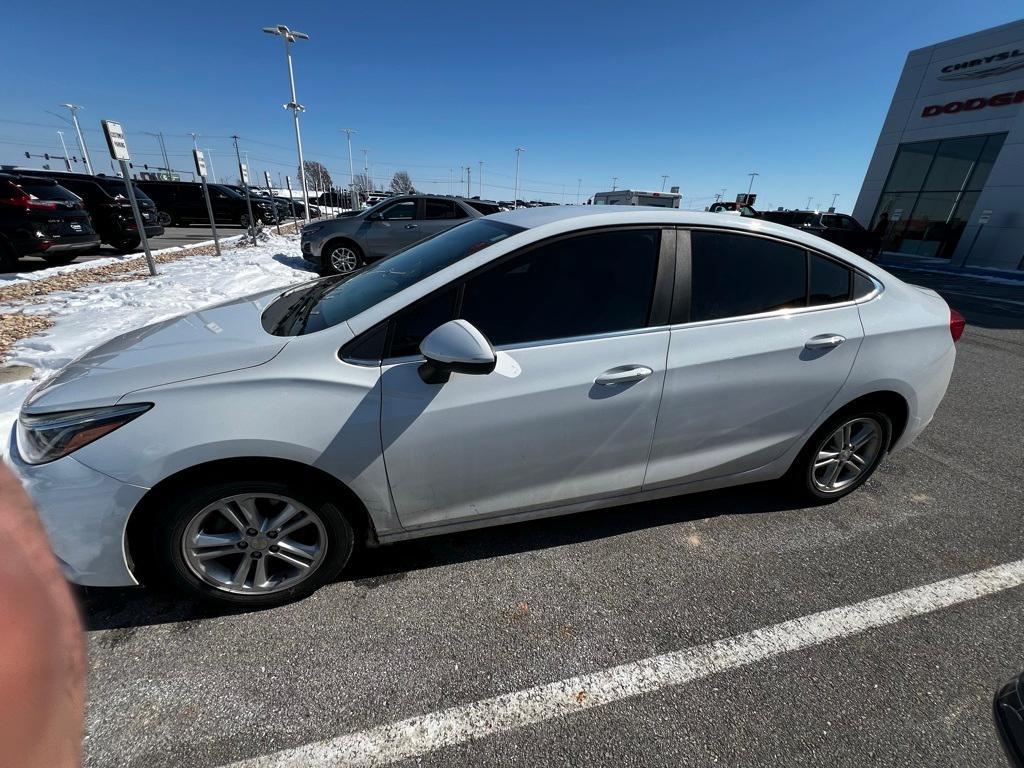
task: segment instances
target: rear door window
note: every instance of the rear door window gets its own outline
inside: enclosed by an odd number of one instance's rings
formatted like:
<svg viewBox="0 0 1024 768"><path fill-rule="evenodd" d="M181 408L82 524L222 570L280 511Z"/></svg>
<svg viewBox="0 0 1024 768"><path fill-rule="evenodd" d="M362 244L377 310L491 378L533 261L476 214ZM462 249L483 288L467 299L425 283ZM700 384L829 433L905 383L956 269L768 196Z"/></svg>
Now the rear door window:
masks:
<svg viewBox="0 0 1024 768"><path fill-rule="evenodd" d="M696 230L691 232L692 254L691 322L756 314L789 308L806 306L806 252L802 249L764 238L721 232Z"/></svg>
<svg viewBox="0 0 1024 768"><path fill-rule="evenodd" d="M448 200L425 199L425 218L429 220L434 219L451 219L460 218L457 215L457 208L454 201Z"/></svg>
<svg viewBox="0 0 1024 768"><path fill-rule="evenodd" d="M845 301L849 299L851 287L851 270L840 264L824 257L811 253L809 257L809 306L815 306Z"/></svg>

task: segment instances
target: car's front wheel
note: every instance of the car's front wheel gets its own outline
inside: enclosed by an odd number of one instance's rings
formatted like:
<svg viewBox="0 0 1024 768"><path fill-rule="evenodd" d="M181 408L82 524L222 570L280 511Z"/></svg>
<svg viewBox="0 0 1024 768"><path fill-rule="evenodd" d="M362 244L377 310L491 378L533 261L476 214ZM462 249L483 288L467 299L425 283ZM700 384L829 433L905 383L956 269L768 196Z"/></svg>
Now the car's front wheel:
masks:
<svg viewBox="0 0 1024 768"><path fill-rule="evenodd" d="M350 559L355 539L352 524L336 504L307 488L294 487L286 483L250 479L213 484L173 495L160 513L149 554L153 561L143 565L147 579L195 598L239 606L265 607L289 602L309 594L338 575Z"/></svg>
<svg viewBox="0 0 1024 768"><path fill-rule="evenodd" d="M808 442L794 464L791 475L795 486L805 497L814 502L830 502L847 495L865 483L877 468L888 449L892 431L891 421L887 415L874 409L867 408L860 410L856 409L837 414L827 421Z"/></svg>
<svg viewBox="0 0 1024 768"><path fill-rule="evenodd" d="M355 244L348 241L334 241L325 246L322 253L323 270L325 274L347 274L354 271L363 265L364 261L363 253Z"/></svg>

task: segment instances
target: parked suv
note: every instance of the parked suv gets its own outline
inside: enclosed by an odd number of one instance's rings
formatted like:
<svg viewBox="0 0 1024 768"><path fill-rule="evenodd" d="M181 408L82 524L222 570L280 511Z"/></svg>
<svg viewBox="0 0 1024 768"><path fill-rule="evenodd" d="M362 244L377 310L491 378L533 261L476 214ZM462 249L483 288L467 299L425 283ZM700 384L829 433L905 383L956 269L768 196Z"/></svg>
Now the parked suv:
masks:
<svg viewBox="0 0 1024 768"><path fill-rule="evenodd" d="M0 173L0 269L11 270L19 257L38 254L52 264L58 265L69 263L81 253L98 247L100 242L82 200L78 196L51 180L38 177Z"/></svg>
<svg viewBox="0 0 1024 768"><path fill-rule="evenodd" d="M96 176L70 172L26 170L18 173L52 179L81 198L97 232L102 242L110 245L116 250L123 253L134 251L141 241L135 221L124 180L118 177L100 175ZM163 234L164 228L158 222L156 205L137 185L133 184L147 238L152 238Z"/></svg>
<svg viewBox="0 0 1024 768"><path fill-rule="evenodd" d="M857 254L869 256L873 253L872 234L850 216L831 212L803 211L791 210L793 211L765 211L759 215L766 220L799 229L827 240Z"/></svg>
<svg viewBox="0 0 1024 768"><path fill-rule="evenodd" d="M209 218L201 184L193 182L163 181L140 181L136 183L157 204L159 223L163 226L187 226L193 223L208 224ZM249 223L248 210L244 196L226 185L208 184L210 198L216 224L235 224L247 227ZM274 219L273 202L255 197L251 200L253 216L259 220L271 223Z"/></svg>
<svg viewBox="0 0 1024 768"><path fill-rule="evenodd" d="M463 199L421 195L404 195L387 198L370 208L357 213L310 224L302 228L301 241L303 258L317 266L321 274L342 274L354 271L365 264L384 258L418 241L441 232L473 218L479 218L483 215Z"/></svg>

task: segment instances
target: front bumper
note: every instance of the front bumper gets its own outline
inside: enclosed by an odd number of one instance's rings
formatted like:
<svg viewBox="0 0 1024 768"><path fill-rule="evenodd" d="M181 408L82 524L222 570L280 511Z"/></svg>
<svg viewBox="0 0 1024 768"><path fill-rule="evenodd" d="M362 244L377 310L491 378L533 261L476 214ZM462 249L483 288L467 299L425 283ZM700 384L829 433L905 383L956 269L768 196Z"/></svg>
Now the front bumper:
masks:
<svg viewBox="0 0 1024 768"><path fill-rule="evenodd" d="M320 252L322 244L318 241L302 239L301 244L301 254L303 259L317 266L321 264Z"/></svg>
<svg viewBox="0 0 1024 768"><path fill-rule="evenodd" d="M128 564L125 543L125 529L130 514L149 489L120 482L77 461L73 455L46 464L30 465L22 461L16 446L15 429L11 429L9 465L17 472L34 503L53 550L68 580L85 586L129 586L138 584Z"/></svg>

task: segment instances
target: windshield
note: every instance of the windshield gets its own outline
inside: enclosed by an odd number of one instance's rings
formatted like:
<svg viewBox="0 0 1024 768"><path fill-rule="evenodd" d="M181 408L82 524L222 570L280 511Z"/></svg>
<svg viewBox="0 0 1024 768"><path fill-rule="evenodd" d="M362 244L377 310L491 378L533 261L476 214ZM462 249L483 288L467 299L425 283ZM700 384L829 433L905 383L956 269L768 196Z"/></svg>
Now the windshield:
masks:
<svg viewBox="0 0 1024 768"><path fill-rule="evenodd" d="M243 196L233 189L222 185L209 185L209 188L221 191L223 193L228 197L235 198L240 198Z"/></svg>
<svg viewBox="0 0 1024 768"><path fill-rule="evenodd" d="M303 335L342 323L421 280L468 256L524 230L517 226L481 219L475 219L441 233L375 263L352 275L339 279L326 279L282 297L268 308L263 317L263 325L268 332L281 336Z"/></svg>

